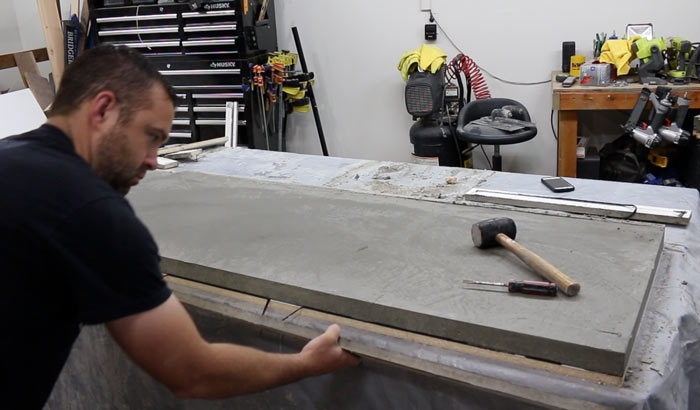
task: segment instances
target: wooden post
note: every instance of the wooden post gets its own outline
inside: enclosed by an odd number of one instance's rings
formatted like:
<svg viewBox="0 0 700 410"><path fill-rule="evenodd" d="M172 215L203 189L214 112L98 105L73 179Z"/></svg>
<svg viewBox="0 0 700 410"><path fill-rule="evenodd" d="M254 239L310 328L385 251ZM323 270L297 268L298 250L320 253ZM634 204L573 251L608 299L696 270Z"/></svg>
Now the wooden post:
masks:
<svg viewBox="0 0 700 410"><path fill-rule="evenodd" d="M89 13L88 0L83 0L80 14L79 14L81 26L81 34L79 44L79 54L83 52L85 48L87 36L87 31L89 28Z"/></svg>
<svg viewBox="0 0 700 410"><path fill-rule="evenodd" d="M37 0L37 2L48 53L51 64L56 90L58 90L63 73L65 69L65 54L64 39L60 11L55 1L51 0Z"/></svg>
<svg viewBox="0 0 700 410"><path fill-rule="evenodd" d="M558 156L558 176L576 177L576 149L577 143L576 143L578 128L578 111L560 111L559 127Z"/></svg>

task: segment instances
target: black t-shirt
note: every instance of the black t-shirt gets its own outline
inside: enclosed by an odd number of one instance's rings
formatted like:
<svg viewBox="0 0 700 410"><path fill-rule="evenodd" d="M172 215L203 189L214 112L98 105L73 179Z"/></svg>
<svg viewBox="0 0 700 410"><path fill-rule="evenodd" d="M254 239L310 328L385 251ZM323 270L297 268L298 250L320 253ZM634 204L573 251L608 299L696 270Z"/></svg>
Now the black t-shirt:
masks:
<svg viewBox="0 0 700 410"><path fill-rule="evenodd" d="M61 130L45 124L37 130L0 140L0 391L4 407L10 402L10 408L41 408L48 397L82 325L102 323L151 309L161 304L171 295L160 274L158 249L147 229L138 219L126 199L97 175L83 159L76 154L71 140Z"/></svg>

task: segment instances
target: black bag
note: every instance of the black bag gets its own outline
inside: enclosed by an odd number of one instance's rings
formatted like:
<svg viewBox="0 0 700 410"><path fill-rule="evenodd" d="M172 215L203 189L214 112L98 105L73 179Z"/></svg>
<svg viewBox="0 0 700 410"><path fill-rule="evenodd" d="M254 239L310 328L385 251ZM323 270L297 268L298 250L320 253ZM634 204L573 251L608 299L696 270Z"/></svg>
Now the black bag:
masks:
<svg viewBox="0 0 700 410"><path fill-rule="evenodd" d="M640 157L645 158L644 152L639 152L640 150L638 145L630 136L624 135L614 141L605 145L600 153L601 161L601 179L610 181L629 182L642 182L645 173L646 163L644 160L640 161Z"/></svg>

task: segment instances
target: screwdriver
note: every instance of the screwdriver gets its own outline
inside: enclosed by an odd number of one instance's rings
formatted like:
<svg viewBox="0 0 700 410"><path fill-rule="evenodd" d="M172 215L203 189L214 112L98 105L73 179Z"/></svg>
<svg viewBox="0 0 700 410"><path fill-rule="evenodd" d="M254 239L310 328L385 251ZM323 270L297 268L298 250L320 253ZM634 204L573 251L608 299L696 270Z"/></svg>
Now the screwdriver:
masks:
<svg viewBox="0 0 700 410"><path fill-rule="evenodd" d="M519 293L546 296L557 296L557 288L556 283L535 281L510 281L506 283L469 280L463 280L463 283L468 284L486 285L495 286L504 286L508 288L508 292L513 293Z"/></svg>

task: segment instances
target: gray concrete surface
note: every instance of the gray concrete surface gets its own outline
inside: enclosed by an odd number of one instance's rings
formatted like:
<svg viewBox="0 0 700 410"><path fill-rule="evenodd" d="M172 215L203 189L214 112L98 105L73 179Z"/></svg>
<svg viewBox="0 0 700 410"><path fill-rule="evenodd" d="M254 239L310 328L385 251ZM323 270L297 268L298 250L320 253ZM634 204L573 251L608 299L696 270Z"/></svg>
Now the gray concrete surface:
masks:
<svg viewBox="0 0 700 410"><path fill-rule="evenodd" d="M613 374L623 374L652 279L663 238L663 227L655 225L555 216L411 200L328 189L184 172L152 175L128 197L159 243L165 272L295 304L481 346ZM577 297L542 298L462 288L462 278L501 281L539 278L505 249L478 250L472 246L469 231L471 223L494 216L510 216L518 223L518 240L581 283L582 291Z"/></svg>

